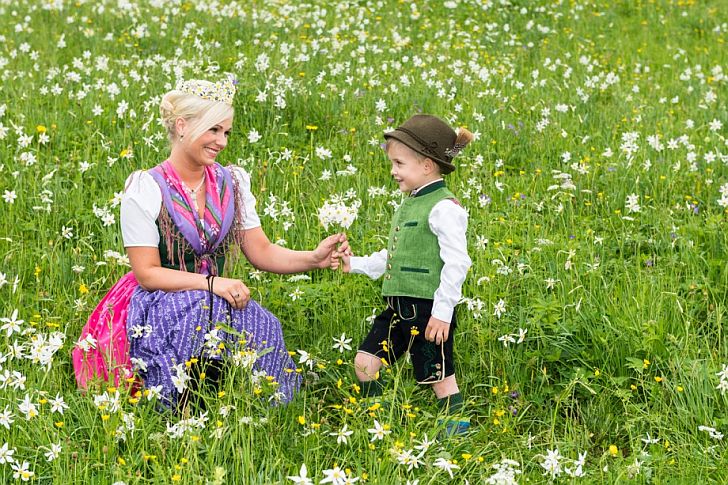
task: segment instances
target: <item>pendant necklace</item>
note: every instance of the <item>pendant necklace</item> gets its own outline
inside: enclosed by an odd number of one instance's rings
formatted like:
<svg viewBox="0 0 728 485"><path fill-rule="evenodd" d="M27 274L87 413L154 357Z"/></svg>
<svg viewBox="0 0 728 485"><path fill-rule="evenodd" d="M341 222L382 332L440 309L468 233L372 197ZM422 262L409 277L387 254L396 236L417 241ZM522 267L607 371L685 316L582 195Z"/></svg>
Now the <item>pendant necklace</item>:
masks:
<svg viewBox="0 0 728 485"><path fill-rule="evenodd" d="M197 194L200 189L204 183L206 178L204 174L201 180L198 184L194 189L189 188L186 183L184 186L189 194L194 206L196 213L199 213L199 209L197 199Z"/></svg>

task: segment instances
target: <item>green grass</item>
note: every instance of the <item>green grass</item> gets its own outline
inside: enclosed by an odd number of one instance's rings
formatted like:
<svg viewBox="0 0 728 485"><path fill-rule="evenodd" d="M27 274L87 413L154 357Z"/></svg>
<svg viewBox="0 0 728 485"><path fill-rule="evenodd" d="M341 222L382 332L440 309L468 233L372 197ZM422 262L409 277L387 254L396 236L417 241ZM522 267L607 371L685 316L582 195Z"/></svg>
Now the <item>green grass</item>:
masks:
<svg viewBox="0 0 728 485"><path fill-rule="evenodd" d="M36 483L285 483L305 465L316 484L336 465L368 483L442 483L451 478L434 464L439 457L458 462L453 481L484 484L504 457L519 462L519 482L548 482L541 464L549 450L559 449L566 469L585 451L584 478L572 479L563 471L554 481L687 483L726 482L726 445L698 427L728 431L727 404L716 375L728 362L725 324L728 300L726 211L718 189L728 182L726 85L728 16L720 1L506 2L384 2L135 2L55 2L1 2L0 57L0 194L15 192L14 203L0 202L0 317L9 318L17 308L22 332L1 333L0 410L10 409L15 422L0 428L0 446L6 442L16 462L27 461ZM355 349L369 329L365 319L383 308L377 281L321 270L302 282L266 273L253 280L249 264L240 261L231 272L252 288L254 296L282 320L289 350L303 349L315 357L316 366L302 369L305 386L291 405L272 408L256 395L243 369L231 370L223 397L207 395L208 423L175 439L167 430L182 417L159 412L153 402L129 400L128 390L120 389L120 410L98 409L93 397L106 389L82 394L75 387L69 354L93 306L128 268L103 255L108 250L123 252L117 208L110 205L131 171L153 167L167 156L166 138L157 122L159 97L178 77L214 79L229 71L239 80L234 133L221 161L244 166L251 174L264 229L272 240L285 239L287 247L310 250L326 233L315 214L327 198L353 189L363 203L348 236L358 255L382 248L396 195L381 148L382 132L422 109L477 132L480 138L465 150L447 183L470 212L468 239L473 265L463 290L471 305L461 304L456 341L457 374L473 424L472 435L435 442L412 468L397 463L395 455L439 434L433 392L416 386L409 364L400 362L384 374L392 407L371 412L357 399L352 352L337 353L331 340L345 332ZM49 368L13 352L56 330L66 337ZM292 228L262 214L271 194L288 203L296 216ZM357 175L320 180L323 170L343 170L351 162ZM621 149L624 133L640 134L632 158ZM392 431L382 441L370 441L374 418ZM527 329L525 342L504 346L498 337ZM27 421L18 406L27 395L39 414ZM117 222L105 227L92 207L108 207ZM64 414L51 412L50 400L60 393L69 406ZM570 173L574 188L560 188L554 171ZM136 424L123 440L115 436L125 417ZM0 481L13 482L13 468L0 463ZM343 445L332 435L346 425L353 433ZM387 187L387 196L367 197L369 187ZM637 194L640 212L629 212L626 199ZM52 462L44 454L53 442L62 448ZM497 319L492 308L503 298L507 312ZM25 378L24 389L12 387L14 370ZM656 151L647 141L656 134L665 148ZM273 107L277 92L284 93L286 108ZM333 151L330 160L318 158L317 146ZM252 128L264 135L258 143L247 142ZM255 69L262 54L270 58L267 70ZM304 295L294 303L288 295L298 287ZM378 114L374 106L382 98L388 107ZM121 101L128 103L128 112L116 115ZM260 91L268 91L266 102L255 101ZM20 135L34 136L26 147Z"/></svg>

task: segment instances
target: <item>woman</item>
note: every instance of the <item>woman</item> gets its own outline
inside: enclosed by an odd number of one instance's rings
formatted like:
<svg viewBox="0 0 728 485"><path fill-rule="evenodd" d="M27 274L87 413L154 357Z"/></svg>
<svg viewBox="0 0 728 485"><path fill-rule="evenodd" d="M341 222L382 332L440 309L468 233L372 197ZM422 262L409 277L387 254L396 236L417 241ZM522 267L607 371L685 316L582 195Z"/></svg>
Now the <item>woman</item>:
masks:
<svg viewBox="0 0 728 485"><path fill-rule="evenodd" d="M229 79L216 83L195 80L183 82L162 97L160 112L171 142L171 153L166 161L146 172L136 172L129 177L121 207L122 235L132 270L115 285L92 314L73 355L77 381L82 388L95 376L107 379L112 371L118 384L119 378L130 378L132 365L148 388L159 394L167 405L174 405L195 380L190 375L191 362L202 360L215 364L222 356L242 347L259 355L253 367L269 375L279 387L274 397L283 402L290 400L300 384L300 377L294 372L295 366L284 345L281 324L273 315L250 298L250 291L241 280L219 276L234 250L240 249L251 264L258 269L283 274L327 267L337 245L347 246L345 235L337 234L324 239L314 251L293 251L271 243L260 226L248 174L239 167L224 168L216 162L217 155L226 147L233 120L234 82Z"/></svg>

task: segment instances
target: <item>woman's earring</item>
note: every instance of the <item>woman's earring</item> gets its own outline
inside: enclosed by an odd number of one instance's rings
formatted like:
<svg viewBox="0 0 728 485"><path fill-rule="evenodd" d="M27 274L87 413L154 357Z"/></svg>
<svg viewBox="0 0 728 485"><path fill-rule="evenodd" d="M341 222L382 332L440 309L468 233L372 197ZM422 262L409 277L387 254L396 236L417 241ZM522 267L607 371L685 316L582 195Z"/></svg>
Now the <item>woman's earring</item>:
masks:
<svg viewBox="0 0 728 485"><path fill-rule="evenodd" d="M184 137L184 136L182 133L179 138L180 138L181 141Z"/></svg>

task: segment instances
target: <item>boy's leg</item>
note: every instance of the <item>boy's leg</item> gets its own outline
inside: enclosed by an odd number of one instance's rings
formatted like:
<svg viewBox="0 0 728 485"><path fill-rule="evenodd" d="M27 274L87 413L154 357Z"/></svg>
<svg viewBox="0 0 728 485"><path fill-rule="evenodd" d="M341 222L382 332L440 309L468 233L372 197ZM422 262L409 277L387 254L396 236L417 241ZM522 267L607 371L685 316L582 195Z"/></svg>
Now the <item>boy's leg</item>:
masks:
<svg viewBox="0 0 728 485"><path fill-rule="evenodd" d="M381 359L360 350L357 354L354 361L356 377L361 382L361 393L363 397L377 396L382 394L382 387L381 380L378 379L378 373L382 366Z"/></svg>
<svg viewBox="0 0 728 485"><path fill-rule="evenodd" d="M448 414L455 414L459 413L463 406L463 399L460 393L456 380L455 375L451 375L443 380L432 384L433 391L438 399L441 409L445 410Z"/></svg>
<svg viewBox="0 0 728 485"><path fill-rule="evenodd" d="M398 327L400 319L388 301L387 308L376 317L368 334L359 347L354 361L356 376L361 383L363 397L382 395L382 386L381 381L378 377L378 373L383 365L383 358L389 365L397 360L406 350L406 342L399 337Z"/></svg>
<svg viewBox="0 0 728 485"><path fill-rule="evenodd" d="M463 400L455 377L454 370L453 341L457 324L456 315L453 313L449 335L447 340L439 345L424 339L425 331L431 313L432 301L421 300L416 302L417 309L421 316L417 322L419 332L413 339L410 351L416 378L419 384L430 384L439 402L440 408L449 417L444 420L446 435L465 433L469 429L470 423L468 416L460 416L463 411Z"/></svg>

